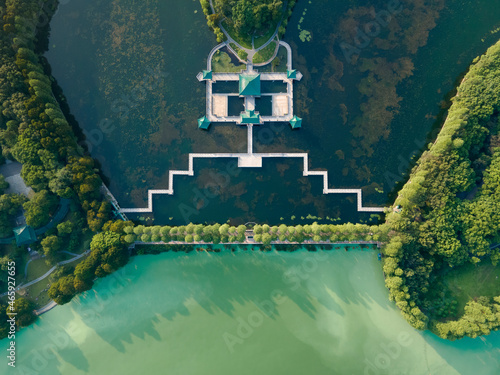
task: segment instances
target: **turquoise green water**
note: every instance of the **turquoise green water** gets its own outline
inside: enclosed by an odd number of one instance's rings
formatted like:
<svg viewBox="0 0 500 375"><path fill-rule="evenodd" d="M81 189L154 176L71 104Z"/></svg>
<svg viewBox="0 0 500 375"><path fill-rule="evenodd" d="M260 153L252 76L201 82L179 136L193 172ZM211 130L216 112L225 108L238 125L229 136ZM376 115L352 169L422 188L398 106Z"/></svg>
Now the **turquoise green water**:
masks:
<svg viewBox="0 0 500 375"><path fill-rule="evenodd" d="M456 342L447 342L428 333L415 331L404 321L393 304L389 302L375 251L337 251L327 252L266 253L174 254L137 257L120 272L98 282L95 288L67 305L57 308L42 316L36 325L22 331L17 338L17 366L14 370L1 363L0 374L101 375L111 374L228 375L290 375L413 374L417 375L498 374L500 367L500 335L496 333L480 339L466 339ZM0 350L4 353L8 343L4 340L0 344Z"/></svg>

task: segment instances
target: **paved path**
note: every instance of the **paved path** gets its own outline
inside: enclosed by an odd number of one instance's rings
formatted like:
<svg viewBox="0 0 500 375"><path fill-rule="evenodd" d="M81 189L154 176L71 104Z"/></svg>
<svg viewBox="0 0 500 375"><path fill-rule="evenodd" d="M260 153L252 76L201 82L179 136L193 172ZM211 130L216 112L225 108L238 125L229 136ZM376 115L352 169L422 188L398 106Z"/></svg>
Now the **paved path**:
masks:
<svg viewBox="0 0 500 375"><path fill-rule="evenodd" d="M22 164L18 162L16 162L8 161L7 163L1 166L0 167L0 174L1 174L6 178L21 174Z"/></svg>
<svg viewBox="0 0 500 375"><path fill-rule="evenodd" d="M39 236L43 234L47 231L52 228L60 222L66 216L69 211L71 200L67 199L61 199L60 204L58 210L54 216L48 224L42 227L35 230L35 235ZM0 239L0 244L9 244L16 239L14 236L8 238Z"/></svg>
<svg viewBox="0 0 500 375"><path fill-rule="evenodd" d="M58 210L54 216L48 224L38 229L35 229L35 234L38 236L42 235L50 229L51 229L60 222L64 219L64 217L68 214L71 201L72 200L66 199L61 199L60 204Z"/></svg>
<svg viewBox="0 0 500 375"><path fill-rule="evenodd" d="M123 221L128 221L128 219L125 214L121 213L120 210L120 206L117 200L104 183L102 183L101 188L101 193L107 198L114 208L116 213L118 213L118 214Z"/></svg>
<svg viewBox="0 0 500 375"><path fill-rule="evenodd" d="M207 59L207 69L208 71L212 71L212 60L215 53L226 45L227 44L223 42L214 47L211 51Z"/></svg>
<svg viewBox="0 0 500 375"><path fill-rule="evenodd" d="M174 177L177 175L194 176L194 159L197 158L242 158L250 156L261 158L303 158L303 176L323 176L323 194L357 194L357 208L358 212L385 212L385 208L381 207L364 207L362 200L362 189L332 189L328 187L328 171L313 171L309 170L309 158L307 153L255 153L251 154L243 153L189 153L189 166L188 170L169 170L169 184L167 189L160 189L148 190L148 206L145 208L123 208L121 212L128 213L149 213L153 212L153 199L154 195L174 195Z"/></svg>
<svg viewBox="0 0 500 375"><path fill-rule="evenodd" d="M79 256L80 254L73 253L68 251L59 251L59 253L63 253L68 254L74 256Z"/></svg>
<svg viewBox="0 0 500 375"><path fill-rule="evenodd" d="M56 304L52 299L48 304L43 307L39 309L34 311L35 315L39 316L40 315L49 311L55 307L57 306L57 302Z"/></svg>
<svg viewBox="0 0 500 375"><path fill-rule="evenodd" d="M36 283L41 281L46 278L60 266L70 263L79 259L89 254L91 250L88 250L83 253L76 256L75 257L65 261L60 262L54 266L48 271L43 275L36 279L29 282L29 283L18 286L18 290L20 289L24 289ZM2 294L1 293L0 297L3 297L7 295L7 292Z"/></svg>

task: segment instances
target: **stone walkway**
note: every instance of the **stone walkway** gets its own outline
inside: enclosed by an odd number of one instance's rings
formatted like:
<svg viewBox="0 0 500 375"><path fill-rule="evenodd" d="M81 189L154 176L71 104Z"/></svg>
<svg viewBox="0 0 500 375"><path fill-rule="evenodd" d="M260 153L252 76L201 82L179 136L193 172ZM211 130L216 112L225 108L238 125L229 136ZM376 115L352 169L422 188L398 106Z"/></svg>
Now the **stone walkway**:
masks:
<svg viewBox="0 0 500 375"><path fill-rule="evenodd" d="M362 212L384 212L386 208L378 207L366 207L362 204L362 189L339 189L329 188L328 171L309 171L308 153L253 153L253 129L249 126L247 134L248 153L189 153L189 170L169 170L168 189L154 189L148 190L148 200L147 207L141 208L121 208L120 213L153 213L153 196L158 195L174 195L174 176L194 176L194 158L238 158L238 167L245 168L255 168L262 167L262 158L302 158L304 162L303 176L318 176L323 177L323 194L355 194L357 198L357 211ZM219 81L237 81L241 78L239 73L212 73L212 77L206 80L206 118L211 122L231 122L240 123L240 119L236 116L229 116L221 117L213 115L213 102L212 83ZM260 116L261 122L287 122L293 118L293 79L288 77L287 73L273 73L261 72L260 81L284 81L287 85L287 94L279 93L278 96L288 96L288 112L282 116ZM220 24L221 29L226 36L228 40L212 49L207 59L207 70L212 71L212 59L215 53L225 45L229 48L232 42L248 53L254 53L264 48L273 41L278 32L279 24L270 40L257 49L250 50L243 47L234 40ZM280 41L278 46L284 46L287 52L287 69L292 71L292 50L287 43ZM251 56L246 63L246 69L242 74L249 74L254 73ZM254 109L254 98L245 98L245 109ZM297 80L302 79L302 74L297 71ZM209 1L213 13L215 13L212 0ZM197 77L202 82L203 76L200 72Z"/></svg>
<svg viewBox="0 0 500 375"><path fill-rule="evenodd" d="M91 250L88 250L83 253L76 256L75 257L65 261L59 262L43 275L25 284L20 284L17 289L17 290L24 289L28 287L41 281L49 276L56 270L58 266L61 266L75 261L89 254ZM1 293L0 297L3 297L7 295L7 292L2 294Z"/></svg>
<svg viewBox="0 0 500 375"><path fill-rule="evenodd" d="M51 310L57 306L57 303L52 300L48 303L48 304L43 307L39 309L34 311L35 315L37 315L38 316Z"/></svg>
<svg viewBox="0 0 500 375"><path fill-rule="evenodd" d="M35 230L35 235L39 236L43 234L47 231L52 228L56 225L66 216L69 211L71 200L67 199L61 199L59 207L56 213L49 223L42 227ZM0 239L0 244L9 244L16 239L13 235L12 237Z"/></svg>
<svg viewBox="0 0 500 375"><path fill-rule="evenodd" d="M376 212L381 213L385 212L385 208L381 207L367 207L363 206L361 189L334 189L328 188L328 171L310 171L307 153L214 153L189 153L189 170L169 170L169 184L167 189L157 189L148 191L148 206L145 208L123 208L120 212L127 213L153 213L153 199L154 195L174 195L174 176L179 175L194 176L194 158L235 158L242 159L242 163L239 162L239 166L245 167L248 156L254 157L252 164L257 164L260 158L303 158L303 176L319 176L323 177L323 194L355 194L357 197L357 208L358 212ZM248 136L253 135L249 131Z"/></svg>
<svg viewBox="0 0 500 375"><path fill-rule="evenodd" d="M7 163L1 166L0 167L0 173L5 177L5 181L9 183L9 187L6 189L5 193L11 194L12 193L25 195L27 198L32 191L32 189L27 186L21 176L22 164L18 162L13 162L7 159Z"/></svg>

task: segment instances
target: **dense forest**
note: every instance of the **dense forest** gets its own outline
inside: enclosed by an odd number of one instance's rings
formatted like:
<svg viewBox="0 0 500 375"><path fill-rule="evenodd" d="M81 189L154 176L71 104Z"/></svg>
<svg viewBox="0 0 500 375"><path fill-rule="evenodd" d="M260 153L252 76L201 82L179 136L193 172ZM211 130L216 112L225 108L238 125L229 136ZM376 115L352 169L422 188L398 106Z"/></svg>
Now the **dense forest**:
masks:
<svg viewBox="0 0 500 375"><path fill-rule="evenodd" d="M261 35L275 30L279 23L280 25L279 35L283 36L289 18L296 1L292 0L284 2L280 0L213 0L213 13L212 11L209 0L200 0L203 11L207 19L208 24L214 31L219 42L224 41L224 36L219 26L222 21L237 33L235 35Z"/></svg>
<svg viewBox="0 0 500 375"><path fill-rule="evenodd" d="M58 4L56 0L8 0L0 2L0 11L3 16L0 20L1 29L0 38L0 127L1 165L8 159L20 162L22 166L21 177L36 192L29 200L23 195L4 193L7 186L4 179L0 179L0 238L11 237L15 217L23 207L27 224L37 228L47 224L61 199L72 200L73 222L62 223L48 232L35 246L51 262L64 241L66 250L71 250L84 230L99 231L111 215L110 205L99 192L102 182L94 161L77 143L78 130L76 124L70 125L61 109L60 102L65 99L55 97L53 92L58 92L46 61L41 55L46 49L49 30L49 22ZM0 265L1 281L5 280L6 264L11 260L22 261L27 248L0 247ZM32 315L32 305L18 298L19 308ZM29 324L33 318L18 319L18 326ZM4 335L6 319L1 319L0 336ZM0 302L0 316L5 312L5 306Z"/></svg>
<svg viewBox="0 0 500 375"><path fill-rule="evenodd" d="M463 80L454 99L443 127L435 142L425 151L414 168L408 181L399 193L394 204L402 209L388 215L387 222L391 227L392 238L387 246L384 270L390 295L411 325L420 329L429 328L441 337L450 339L487 334L500 327L500 296L494 298L484 296L468 302L461 317L456 315L452 307L454 302L439 294L435 287L449 271L466 264L491 263L496 266L500 258L500 247L495 246L500 242L500 144L498 116L500 105L500 41L484 55L476 60ZM448 304L445 315L438 313L443 304Z"/></svg>
<svg viewBox="0 0 500 375"><path fill-rule="evenodd" d="M273 25L281 19L283 7L283 2L280 0L259 0L255 1L245 0L213 0L215 13L221 18L228 21L238 32L246 34L251 34L255 32L269 29Z"/></svg>
<svg viewBox="0 0 500 375"><path fill-rule="evenodd" d="M72 128L66 119L52 90L53 81L47 74L47 64L39 55L43 50L44 41L47 37L48 23L57 5L57 1L49 1L41 2L33 1L6 1L2 8L3 18L0 23L4 31L1 35L0 56L0 101L2 108L0 120L0 140L3 158L19 161L23 166L21 175L28 186L32 187L35 192L44 192L44 200L53 196L78 199L86 213L89 226L94 232L100 229L108 217L109 205L103 201L99 190L102 183L94 162L78 144ZM36 20L48 20L42 22ZM44 39L40 41L39 36Z"/></svg>

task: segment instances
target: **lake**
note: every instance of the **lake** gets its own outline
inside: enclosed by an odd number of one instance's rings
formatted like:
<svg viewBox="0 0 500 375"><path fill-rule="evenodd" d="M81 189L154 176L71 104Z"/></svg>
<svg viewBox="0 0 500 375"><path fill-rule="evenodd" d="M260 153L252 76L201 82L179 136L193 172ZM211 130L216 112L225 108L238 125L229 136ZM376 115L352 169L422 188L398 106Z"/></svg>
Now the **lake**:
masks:
<svg viewBox="0 0 500 375"><path fill-rule="evenodd" d="M403 319L393 303L389 301L376 251L351 249L314 252L299 251L291 253L239 251L235 253L226 250L219 253L166 253L156 256L136 256L124 269L96 283L94 289L43 315L35 325L22 330L17 337L17 368L1 374L101 375L108 374L230 375L234 374L255 375L335 375L385 374L494 375L500 370L500 332L474 340L468 338L454 342L442 340L429 333L413 330ZM7 351L7 339L0 342L0 350Z"/></svg>
<svg viewBox="0 0 500 375"><path fill-rule="evenodd" d="M254 132L254 149L258 152L308 152L311 169L329 169L330 188L363 188L366 206L388 204L396 183L403 180L410 164L430 140L429 135L442 120L450 94L474 58L499 39L500 2L488 0L439 0L429 3L413 0L397 2L376 0L348 2L338 0L298 1L284 38L292 47L295 67L304 74L303 80L295 85L295 113L304 119L302 130L291 131L289 124L257 127ZM187 169L189 152L246 152L246 129L232 124L213 124L208 132L199 130L195 121L205 113L205 86L196 80L196 74L206 66L207 55L216 44L215 38L207 26L198 0L156 0L72 0L61 5L51 24L50 49L46 55L66 96L72 112L87 135L87 147L100 163L111 190L123 207L145 207L147 200L147 190L168 188L168 169ZM265 160L262 169L235 170L233 160L195 161L195 177L180 176L175 179L175 196L155 196L153 215L139 216L145 223L166 224L185 224L189 222L230 222L238 224L254 221L275 225L320 222L377 222L377 217L356 213L355 195L323 195L321 177L302 177L302 165L296 160ZM206 193L205 186L218 186L216 192Z"/></svg>

